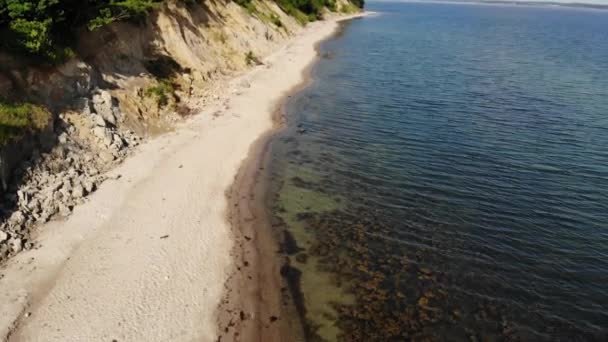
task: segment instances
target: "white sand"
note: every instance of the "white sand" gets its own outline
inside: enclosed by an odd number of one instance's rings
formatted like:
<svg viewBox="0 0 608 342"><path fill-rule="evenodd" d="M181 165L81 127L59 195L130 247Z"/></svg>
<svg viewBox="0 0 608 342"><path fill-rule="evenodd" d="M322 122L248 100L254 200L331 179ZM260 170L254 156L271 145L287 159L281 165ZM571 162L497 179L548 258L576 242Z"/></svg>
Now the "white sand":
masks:
<svg viewBox="0 0 608 342"><path fill-rule="evenodd" d="M14 341L215 341L217 326L215 311L222 296L223 288L232 264L231 254L232 244L230 227L226 220L227 204L225 193L254 141L272 126L271 113L284 93L303 80L302 71L316 58L315 43L329 36L338 27L335 20L312 24L288 45L267 59L267 65L261 66L232 82L231 93L216 105L205 109L175 132L149 142L109 175L121 177L107 182L84 204L78 207L67 221L50 223L40 229L40 248L20 254L8 263L0 272L0 337ZM214 119L211 114L219 110L222 115ZM251 83L250 89L242 86L244 80Z"/></svg>

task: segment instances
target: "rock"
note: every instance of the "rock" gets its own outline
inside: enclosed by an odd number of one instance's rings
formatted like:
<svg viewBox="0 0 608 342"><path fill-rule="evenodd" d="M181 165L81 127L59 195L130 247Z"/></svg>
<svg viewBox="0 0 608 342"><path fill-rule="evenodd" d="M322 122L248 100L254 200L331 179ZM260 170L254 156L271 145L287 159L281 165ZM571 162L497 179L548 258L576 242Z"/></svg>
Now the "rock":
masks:
<svg viewBox="0 0 608 342"><path fill-rule="evenodd" d="M27 205L27 209L29 210L33 213L38 213L40 210L41 204L39 199L37 198L33 198Z"/></svg>
<svg viewBox="0 0 608 342"><path fill-rule="evenodd" d="M83 154L82 158L86 163L91 162L94 158L93 154L88 152Z"/></svg>
<svg viewBox="0 0 608 342"><path fill-rule="evenodd" d="M107 126L106 122L102 116L95 114L91 114L90 117L91 122L93 125L94 126L105 127Z"/></svg>
<svg viewBox="0 0 608 342"><path fill-rule="evenodd" d="M88 180L83 183L85 189L87 193L91 193L91 192L95 191L96 187L95 186L95 182L91 180Z"/></svg>
<svg viewBox="0 0 608 342"><path fill-rule="evenodd" d="M64 132L65 133L61 133L58 138L58 141L60 144L64 144L68 142L68 134Z"/></svg>
<svg viewBox="0 0 608 342"><path fill-rule="evenodd" d="M119 134L114 134L113 137L113 143L115 147L119 150L123 148L124 147L124 143L122 139Z"/></svg>
<svg viewBox="0 0 608 342"><path fill-rule="evenodd" d="M53 200L58 201L58 202L62 200L63 200L64 196L62 192L58 191L54 191L52 196Z"/></svg>
<svg viewBox="0 0 608 342"><path fill-rule="evenodd" d="M63 201L67 201L70 199L71 195L71 186L69 187L65 187L59 190L59 193L61 193L61 197Z"/></svg>
<svg viewBox="0 0 608 342"><path fill-rule="evenodd" d="M30 197L28 192L23 190L18 190L17 193L18 202L20 206L25 206L29 201Z"/></svg>
<svg viewBox="0 0 608 342"><path fill-rule="evenodd" d="M8 235L7 233L1 230L0 231L0 242L3 242L7 240L9 236Z"/></svg>
<svg viewBox="0 0 608 342"><path fill-rule="evenodd" d="M85 190L82 185L79 184L75 186L72 191L72 197L76 199L80 199L86 195Z"/></svg>
<svg viewBox="0 0 608 342"><path fill-rule="evenodd" d="M92 165L87 168L87 173L92 176L99 174L99 170L93 165Z"/></svg>
<svg viewBox="0 0 608 342"><path fill-rule="evenodd" d="M23 249L22 240L18 238L14 238L9 241L10 246L13 253L17 253L21 251Z"/></svg>
<svg viewBox="0 0 608 342"><path fill-rule="evenodd" d="M59 211L59 215L66 217L70 215L72 210L71 209L71 208L63 203L61 203L58 205Z"/></svg>
<svg viewBox="0 0 608 342"><path fill-rule="evenodd" d="M100 115L105 121L109 123L113 126L116 126L117 122L116 113L117 115L118 110L114 99L108 91L104 90L100 90L97 94L93 95L92 101L92 105L96 113Z"/></svg>
<svg viewBox="0 0 608 342"><path fill-rule="evenodd" d="M9 246L6 244L0 244L0 260L7 257L8 255ZM2 279L1 275L0 278L1 279Z"/></svg>
<svg viewBox="0 0 608 342"><path fill-rule="evenodd" d="M59 181L53 181L52 184L49 180L49 182L44 182L46 183L50 183L50 187L48 189L49 192L54 192L61 188L63 182Z"/></svg>
<svg viewBox="0 0 608 342"><path fill-rule="evenodd" d="M107 128L98 126L92 129L92 131L93 135L99 139L105 146L109 146L112 144L113 138L111 133Z"/></svg>
<svg viewBox="0 0 608 342"><path fill-rule="evenodd" d="M6 244L0 244L0 260L5 257L9 254L9 246Z"/></svg>
<svg viewBox="0 0 608 342"><path fill-rule="evenodd" d="M115 156L110 153L106 151L103 151L99 153L99 158L101 162L105 164L108 163L109 163L115 160Z"/></svg>
<svg viewBox="0 0 608 342"><path fill-rule="evenodd" d="M65 179L64 179L61 186L60 191L62 190L69 191L72 187L72 180L71 178L67 178ZM66 194L64 191L64 195Z"/></svg>
<svg viewBox="0 0 608 342"><path fill-rule="evenodd" d="M22 225L25 221L26 220L25 216L22 212L18 210L19 211L15 211L11 216L8 221L10 226L18 226Z"/></svg>

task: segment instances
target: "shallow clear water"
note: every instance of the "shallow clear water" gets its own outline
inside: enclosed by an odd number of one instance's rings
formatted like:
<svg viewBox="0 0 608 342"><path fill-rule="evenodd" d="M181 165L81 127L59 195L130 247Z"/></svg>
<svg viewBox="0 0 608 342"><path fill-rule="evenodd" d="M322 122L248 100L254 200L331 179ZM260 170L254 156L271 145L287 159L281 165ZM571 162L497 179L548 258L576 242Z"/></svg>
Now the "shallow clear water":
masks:
<svg viewBox="0 0 608 342"><path fill-rule="evenodd" d="M322 45L322 59L313 71L314 83L291 100L288 106L289 127L272 142L270 205L286 232L285 252L290 255L291 273L299 280L309 340L401 341L405 339L454 340L608 340L608 11L538 7L405 3L372 3L367 7L382 14L349 22L338 36Z"/></svg>

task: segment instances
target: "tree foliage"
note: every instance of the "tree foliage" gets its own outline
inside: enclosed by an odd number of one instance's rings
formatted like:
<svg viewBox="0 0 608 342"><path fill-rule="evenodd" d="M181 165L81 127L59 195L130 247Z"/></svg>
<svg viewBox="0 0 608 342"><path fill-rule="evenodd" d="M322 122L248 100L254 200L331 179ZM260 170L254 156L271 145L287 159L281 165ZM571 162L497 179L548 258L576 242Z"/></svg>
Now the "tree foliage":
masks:
<svg viewBox="0 0 608 342"><path fill-rule="evenodd" d="M0 0L0 37L2 41L2 48L16 50L34 55L53 59L64 55L65 47L69 45L78 29L85 27L94 30L113 22L121 20L142 18L153 9L166 0Z"/></svg>
<svg viewBox="0 0 608 342"><path fill-rule="evenodd" d="M322 12L325 7L331 10L336 10L336 4L335 0L275 0L280 7L287 13L299 19L300 14L306 15L308 20L317 20L322 18Z"/></svg>

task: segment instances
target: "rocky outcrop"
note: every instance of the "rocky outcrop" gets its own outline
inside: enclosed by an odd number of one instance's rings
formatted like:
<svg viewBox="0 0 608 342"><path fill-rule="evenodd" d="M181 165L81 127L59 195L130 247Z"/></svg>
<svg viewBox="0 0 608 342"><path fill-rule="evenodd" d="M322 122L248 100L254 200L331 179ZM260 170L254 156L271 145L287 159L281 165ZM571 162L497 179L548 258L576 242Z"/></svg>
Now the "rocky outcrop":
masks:
<svg viewBox="0 0 608 342"><path fill-rule="evenodd" d="M104 172L120 161L127 155L130 148L139 145L140 139L130 130L121 131L116 128L122 116L117 101L107 91L97 90L93 94L91 99L83 98L78 101L84 107L81 111L64 113L59 116L53 135L56 136L57 145L48 152L44 152L33 146L31 156L15 170L17 178L22 180L19 184L13 184L4 195L3 208L8 217L0 226L0 261L11 255L33 246L30 235L31 229L37 224L46 222L54 217L64 217L69 215L75 206L84 201L86 196L95 191L98 185L105 179Z"/></svg>

